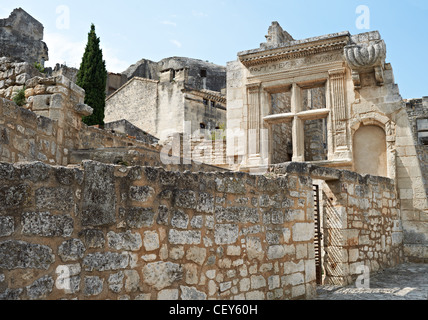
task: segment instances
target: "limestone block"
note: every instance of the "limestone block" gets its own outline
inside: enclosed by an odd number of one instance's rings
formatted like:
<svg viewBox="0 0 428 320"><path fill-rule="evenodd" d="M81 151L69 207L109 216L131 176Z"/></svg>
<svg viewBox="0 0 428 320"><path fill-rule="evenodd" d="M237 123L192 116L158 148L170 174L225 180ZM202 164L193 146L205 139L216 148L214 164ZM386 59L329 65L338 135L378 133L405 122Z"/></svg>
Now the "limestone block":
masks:
<svg viewBox="0 0 428 320"><path fill-rule="evenodd" d="M209 213L213 213L214 211L214 196L211 195L206 193L200 193L196 209L198 212Z"/></svg>
<svg viewBox="0 0 428 320"><path fill-rule="evenodd" d="M204 263L206 259L207 255L207 250L203 248L193 247L192 247L187 251L186 255L186 259L194 262L202 266Z"/></svg>
<svg viewBox="0 0 428 320"><path fill-rule="evenodd" d="M169 233L169 242L172 244L179 244L183 245L188 244L200 244L201 242L201 232L199 231L178 231L174 229L171 229Z"/></svg>
<svg viewBox="0 0 428 320"><path fill-rule="evenodd" d="M155 214L151 208L131 208L126 210L126 217L125 217L127 225L131 228L136 228L138 229L144 227L150 227L154 224L154 220Z"/></svg>
<svg viewBox="0 0 428 320"><path fill-rule="evenodd" d="M70 211L74 206L74 198L72 190L68 187L59 187L49 188L43 187L36 190L35 196L36 200L36 208L38 209L66 211Z"/></svg>
<svg viewBox="0 0 428 320"><path fill-rule="evenodd" d="M102 292L103 288L104 280L97 276L88 276L84 278L84 295L87 296L95 296L99 295Z"/></svg>
<svg viewBox="0 0 428 320"><path fill-rule="evenodd" d="M109 247L116 250L120 250L137 251L141 248L143 244L141 236L139 233L132 234L129 230L125 233L116 233L111 231L107 234L107 238Z"/></svg>
<svg viewBox="0 0 428 320"><path fill-rule="evenodd" d="M247 253L249 260L258 259L261 261L264 257L265 256L265 252L263 251L262 244L260 238L256 237L247 237L246 241L247 243Z"/></svg>
<svg viewBox="0 0 428 320"><path fill-rule="evenodd" d="M190 263L184 265L185 275L185 280L186 284L190 285L194 285L198 284L199 280L198 270L198 266L194 264Z"/></svg>
<svg viewBox="0 0 428 320"><path fill-rule="evenodd" d="M175 201L175 205L178 207L182 208L195 209L196 207L196 194L194 191L186 190L179 190L176 195Z"/></svg>
<svg viewBox="0 0 428 320"><path fill-rule="evenodd" d="M135 186L131 186L129 192L130 199L135 201L142 202L142 203L146 202L151 198L152 198L154 193L154 189L150 187L146 186L142 187Z"/></svg>
<svg viewBox="0 0 428 320"><path fill-rule="evenodd" d="M4 217L0 216L0 237L5 237L10 236L14 233L15 229L15 225L13 217L9 217L9 216Z"/></svg>
<svg viewBox="0 0 428 320"><path fill-rule="evenodd" d="M152 251L156 250L160 248L160 244L159 237L158 233L154 231L148 231L144 232L144 238L143 243L146 251Z"/></svg>
<svg viewBox="0 0 428 320"><path fill-rule="evenodd" d="M124 273L125 272L121 271L117 273L115 273L110 275L108 279L109 288L112 292L117 293L121 292L121 291L123 287Z"/></svg>
<svg viewBox="0 0 428 320"><path fill-rule="evenodd" d="M181 229L187 229L189 222L189 216L182 211L180 210L178 210L174 212L171 220L171 225L176 228Z"/></svg>
<svg viewBox="0 0 428 320"><path fill-rule="evenodd" d="M180 281L183 277L183 269L180 265L168 262L158 262L147 264L143 269L143 278L145 283L153 287L157 290L161 290L170 286L175 282Z"/></svg>
<svg viewBox="0 0 428 320"><path fill-rule="evenodd" d="M98 252L93 254L89 254L83 258L83 266L86 271L94 271L92 270L101 271L107 271L125 269L129 264L130 258L128 253L124 252L125 253L102 252Z"/></svg>
<svg viewBox="0 0 428 320"><path fill-rule="evenodd" d="M11 270L16 269L24 269L28 268L33 269L42 269L47 270L55 260L55 257L51 248L47 246L35 244L31 244L26 242L20 241L9 240L7 241L0 242L0 268Z"/></svg>
<svg viewBox="0 0 428 320"><path fill-rule="evenodd" d="M54 284L54 281L51 276L47 275L37 280L30 285L26 287L27 291L27 294L30 300L39 300L45 298L52 292Z"/></svg>
<svg viewBox="0 0 428 320"><path fill-rule="evenodd" d="M79 234L79 236L82 240L87 248L103 248L104 246L105 240L103 231L94 229L85 229L87 230L82 230Z"/></svg>
<svg viewBox="0 0 428 320"><path fill-rule="evenodd" d="M202 292L197 290L197 289L192 287L180 286L181 294L181 300L188 300L192 301L201 300L207 300L207 296L206 294Z"/></svg>
<svg viewBox="0 0 428 320"><path fill-rule="evenodd" d="M259 276L253 275L251 278L251 289L255 290L256 289L264 288L267 285L266 280L263 276Z"/></svg>
<svg viewBox="0 0 428 320"><path fill-rule="evenodd" d="M22 234L29 236L35 235L45 237L70 237L74 229L74 221L70 215L53 215L48 212L26 212L22 214Z"/></svg>
<svg viewBox="0 0 428 320"><path fill-rule="evenodd" d="M138 290L140 281L140 277L137 271L135 270L126 270L124 271L125 277L125 291L128 293L135 292Z"/></svg>
<svg viewBox="0 0 428 320"><path fill-rule="evenodd" d="M280 259L284 258L287 255L295 255L295 246L293 245L273 245L268 248L268 252L267 255L269 260L273 260Z"/></svg>
<svg viewBox="0 0 428 320"><path fill-rule="evenodd" d="M114 167L98 163L88 161L83 163L84 170L85 174L82 204L82 212L81 217L83 226L99 226L108 225L116 222L116 203L115 192Z"/></svg>
<svg viewBox="0 0 428 320"><path fill-rule="evenodd" d="M239 226L235 224L227 224L223 225L216 225L215 228L215 243L218 244L233 244L237 241L239 234Z"/></svg>
<svg viewBox="0 0 428 320"><path fill-rule="evenodd" d="M17 208L22 206L22 205L26 204L29 199L29 192L30 190L28 185L22 184L21 185L13 186L0 187L0 210L4 210Z"/></svg>
<svg viewBox="0 0 428 320"><path fill-rule="evenodd" d="M157 300L160 301L164 300L167 301L177 301L179 298L179 290L177 289L164 289L166 290L162 290L158 293Z"/></svg>
<svg viewBox="0 0 428 320"><path fill-rule="evenodd" d="M65 241L59 246L58 250L58 254L63 262L74 261L78 260L82 258L83 258L85 251L86 250L82 241L78 239L73 239Z"/></svg>
<svg viewBox="0 0 428 320"><path fill-rule="evenodd" d="M310 241L314 239L315 228L313 223L295 223L292 229L293 239L293 241L298 242Z"/></svg>

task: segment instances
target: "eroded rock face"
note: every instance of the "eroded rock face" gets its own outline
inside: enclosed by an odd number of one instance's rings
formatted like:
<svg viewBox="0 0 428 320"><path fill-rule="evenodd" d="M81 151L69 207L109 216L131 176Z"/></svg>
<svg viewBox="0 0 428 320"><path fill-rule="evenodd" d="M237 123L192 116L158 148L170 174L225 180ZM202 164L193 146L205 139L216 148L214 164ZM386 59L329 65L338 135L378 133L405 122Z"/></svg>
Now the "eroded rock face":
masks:
<svg viewBox="0 0 428 320"><path fill-rule="evenodd" d="M23 61L33 63L37 62L42 64L49 59L48 54L48 47L43 41L43 33L44 29L43 25L22 9L18 8L13 11L7 19L0 19L0 56L10 57L19 61Z"/></svg>

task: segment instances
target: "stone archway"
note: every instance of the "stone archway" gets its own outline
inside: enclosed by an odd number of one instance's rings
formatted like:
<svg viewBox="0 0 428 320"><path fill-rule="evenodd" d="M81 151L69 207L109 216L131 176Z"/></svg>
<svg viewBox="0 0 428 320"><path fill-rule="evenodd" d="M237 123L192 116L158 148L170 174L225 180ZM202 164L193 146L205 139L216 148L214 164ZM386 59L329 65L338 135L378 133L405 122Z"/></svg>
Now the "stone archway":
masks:
<svg viewBox="0 0 428 320"><path fill-rule="evenodd" d="M353 138L354 166L354 170L361 175L368 174L376 176L381 176L388 177L387 144L386 133L381 127L374 125L366 125L360 127L355 133Z"/></svg>

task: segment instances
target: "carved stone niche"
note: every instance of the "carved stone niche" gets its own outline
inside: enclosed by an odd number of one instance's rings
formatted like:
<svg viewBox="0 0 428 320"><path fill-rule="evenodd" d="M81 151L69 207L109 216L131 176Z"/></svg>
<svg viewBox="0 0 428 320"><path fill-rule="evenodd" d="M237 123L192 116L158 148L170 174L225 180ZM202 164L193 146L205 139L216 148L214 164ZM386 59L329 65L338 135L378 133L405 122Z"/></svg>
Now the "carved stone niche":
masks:
<svg viewBox="0 0 428 320"><path fill-rule="evenodd" d="M375 32L364 33L351 37L351 43L344 48L344 54L347 62L352 71L352 78L356 89L361 88L361 74L374 72L377 84L381 87L384 83L384 76L386 53L386 46L384 41L380 37L380 35L377 31Z"/></svg>

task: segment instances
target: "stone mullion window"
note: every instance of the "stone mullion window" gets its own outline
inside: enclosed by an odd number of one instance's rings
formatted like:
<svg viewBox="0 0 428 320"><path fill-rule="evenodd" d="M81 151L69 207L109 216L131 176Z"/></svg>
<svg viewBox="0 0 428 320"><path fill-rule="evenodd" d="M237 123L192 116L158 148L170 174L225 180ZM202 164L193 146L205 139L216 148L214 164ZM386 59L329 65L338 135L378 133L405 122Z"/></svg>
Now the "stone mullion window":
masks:
<svg viewBox="0 0 428 320"><path fill-rule="evenodd" d="M266 123L272 127L272 125L282 123L292 123L293 156L292 159L293 162L305 162L305 122L311 120L324 119L328 118L330 111L325 104L324 108L309 110L305 110L302 99L302 91L305 90L296 83L293 83L291 90L291 112L266 116L263 118ZM307 101L312 99L308 93Z"/></svg>

